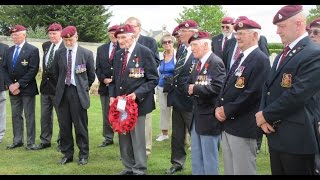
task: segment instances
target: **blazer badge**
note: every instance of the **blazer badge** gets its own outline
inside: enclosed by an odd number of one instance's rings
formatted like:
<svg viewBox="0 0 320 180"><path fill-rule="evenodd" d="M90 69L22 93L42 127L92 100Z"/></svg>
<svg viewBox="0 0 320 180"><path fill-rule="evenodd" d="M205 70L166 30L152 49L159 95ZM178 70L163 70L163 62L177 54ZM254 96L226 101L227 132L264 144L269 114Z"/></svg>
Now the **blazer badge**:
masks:
<svg viewBox="0 0 320 180"><path fill-rule="evenodd" d="M283 87L286 88L290 88L292 85L292 76L293 75L289 74L284 73L282 79L281 83L279 84Z"/></svg>
<svg viewBox="0 0 320 180"><path fill-rule="evenodd" d="M237 80L235 86L237 88L244 88L245 80L245 78L243 77L237 77Z"/></svg>
<svg viewBox="0 0 320 180"><path fill-rule="evenodd" d="M27 66L28 65L28 61L26 61L25 59L20 63L24 66Z"/></svg>

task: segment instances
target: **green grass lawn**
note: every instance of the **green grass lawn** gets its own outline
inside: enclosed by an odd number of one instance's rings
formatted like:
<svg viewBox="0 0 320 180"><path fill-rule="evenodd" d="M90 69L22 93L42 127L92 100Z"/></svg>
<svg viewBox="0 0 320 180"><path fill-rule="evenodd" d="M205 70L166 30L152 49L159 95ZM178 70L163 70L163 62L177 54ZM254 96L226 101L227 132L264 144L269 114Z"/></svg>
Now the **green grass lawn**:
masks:
<svg viewBox="0 0 320 180"><path fill-rule="evenodd" d="M51 148L37 151L26 151L24 147L18 148L11 150L6 150L6 146L12 143L13 136L11 118L11 112L9 96L7 94L7 130L4 138L0 146L1 155L0 162L0 174L5 175L11 175L15 174L22 175L28 174L26 175L69 174L112 175L116 174L122 170L123 166L120 160L118 139L117 134L114 140L115 144L104 148L100 148L96 147L103 141L102 130L102 116L99 96L91 96L91 105L88 111L89 121L89 142L90 146L89 163L84 166L80 166L77 164L78 160L78 149L75 143L75 148L74 161L65 165L59 165L58 162L64 156L56 150L57 146L56 139L57 141L58 127L56 116L54 120L54 131ZM153 110L153 142L152 153L148 159L148 174L153 175L159 174L160 175L164 174L165 170L171 166L170 159L170 141L158 142L154 140L160 132L159 125L159 109ZM270 174L269 158L264 137L264 139L260 153L257 158L258 174ZM36 144L40 144L40 96L36 96ZM191 164L190 151L187 151L187 158L184 171L177 173L183 175L191 175ZM220 174L223 174L223 166L222 157L220 151ZM25 143L26 141L26 128L25 130Z"/></svg>

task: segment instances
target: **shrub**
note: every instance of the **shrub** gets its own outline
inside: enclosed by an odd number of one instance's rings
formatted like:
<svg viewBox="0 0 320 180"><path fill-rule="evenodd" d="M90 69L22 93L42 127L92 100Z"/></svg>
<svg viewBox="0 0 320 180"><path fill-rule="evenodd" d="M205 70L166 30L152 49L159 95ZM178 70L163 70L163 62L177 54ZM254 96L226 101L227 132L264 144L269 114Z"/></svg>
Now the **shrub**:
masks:
<svg viewBox="0 0 320 180"><path fill-rule="evenodd" d="M47 39L47 31L46 27L36 26L35 29L32 29L32 27L28 27L28 31L27 33L29 38L43 39Z"/></svg>

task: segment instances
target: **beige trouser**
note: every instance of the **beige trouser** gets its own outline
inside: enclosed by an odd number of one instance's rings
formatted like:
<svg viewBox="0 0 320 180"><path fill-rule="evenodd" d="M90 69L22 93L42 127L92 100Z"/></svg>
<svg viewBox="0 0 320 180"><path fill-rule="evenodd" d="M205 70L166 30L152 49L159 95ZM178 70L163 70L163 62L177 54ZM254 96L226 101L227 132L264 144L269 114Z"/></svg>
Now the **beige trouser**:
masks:
<svg viewBox="0 0 320 180"><path fill-rule="evenodd" d="M145 125L145 134L146 144L146 148L147 154L151 153L152 145L152 113L148 113L150 114L146 114Z"/></svg>

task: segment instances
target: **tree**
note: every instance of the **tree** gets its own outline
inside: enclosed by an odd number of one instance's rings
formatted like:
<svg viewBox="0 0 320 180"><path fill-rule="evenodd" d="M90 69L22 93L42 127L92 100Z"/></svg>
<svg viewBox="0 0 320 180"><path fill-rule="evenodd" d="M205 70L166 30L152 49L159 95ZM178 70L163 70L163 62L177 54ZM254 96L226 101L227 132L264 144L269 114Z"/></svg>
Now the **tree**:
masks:
<svg viewBox="0 0 320 180"><path fill-rule="evenodd" d="M12 5L6 6L0 6L0 18L3 20L0 23L0 32L5 35L8 35L8 29L15 24L20 24L26 27L30 27L34 29L38 26L47 28L51 23L56 22L60 23L64 27L69 25L73 25L77 27L78 32L79 36L79 41L92 42L102 42L107 40L107 35L106 30L109 25L108 19L112 16L112 12L109 12L109 6L97 5Z"/></svg>
<svg viewBox="0 0 320 180"><path fill-rule="evenodd" d="M201 30L209 32L212 36L214 36L220 33L221 33L221 29L220 24L221 26L221 20L224 15L224 13L222 10L222 6L220 5L195 5L191 8L183 7L184 10L180 13L179 14L180 18L175 19L177 23L180 23L186 20L190 19L195 20L198 24Z"/></svg>
<svg viewBox="0 0 320 180"><path fill-rule="evenodd" d="M309 11L308 20L307 19L308 24L315 19L315 18L320 17L320 5L316 5L316 8L312 9Z"/></svg>

